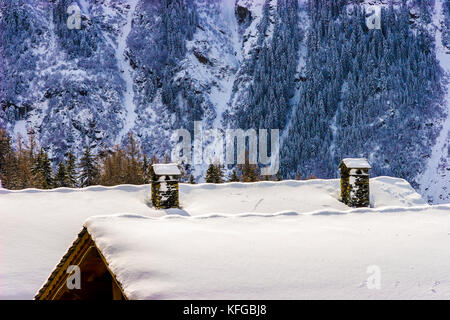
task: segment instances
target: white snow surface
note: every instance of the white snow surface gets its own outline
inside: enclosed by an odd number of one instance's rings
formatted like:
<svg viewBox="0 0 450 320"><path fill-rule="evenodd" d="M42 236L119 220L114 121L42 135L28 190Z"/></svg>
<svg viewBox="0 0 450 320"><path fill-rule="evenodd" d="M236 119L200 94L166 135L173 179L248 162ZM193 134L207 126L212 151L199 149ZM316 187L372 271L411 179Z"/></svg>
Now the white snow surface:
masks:
<svg viewBox="0 0 450 320"><path fill-rule="evenodd" d="M353 168L357 169L364 168L371 168L371 167L367 160L363 158L346 158L341 161L349 168Z"/></svg>
<svg viewBox="0 0 450 320"><path fill-rule="evenodd" d="M154 164L153 167L154 172L158 175L181 175L181 173L179 169L177 164Z"/></svg>
<svg viewBox="0 0 450 320"><path fill-rule="evenodd" d="M384 211L374 212L367 209L346 215L333 215L295 216L283 215L268 217L261 215L235 216L212 216L200 218L151 218L134 215L95 217L88 219L85 225L108 262L111 269L123 287L126 295L132 299L348 299L427 299L450 298L450 224L449 205L399 211ZM367 285L373 275L374 270L380 273L380 287L371 289Z"/></svg>
<svg viewBox="0 0 450 320"><path fill-rule="evenodd" d="M181 239L181 225L186 222L188 232L190 224L208 232L199 234L199 241L208 235L215 241L214 229L223 223L224 230L216 236L218 240L227 233L243 241L250 239L238 233L249 224L264 224L268 236L284 234L284 216L294 218L293 224L298 224L302 221L310 221L308 234L316 232L314 225L321 226L329 217L331 225L349 223L348 227L359 231L361 236L353 236L355 242L367 243L371 238L366 239L367 228L372 224L378 225L382 230L386 221L387 232L376 235L387 241L381 241L379 250L374 247L375 253L381 256L385 246L390 248L394 230L390 223L398 223L401 229L411 227L409 239L418 239L411 246L420 244L417 250L417 257L425 253L425 257L417 260L430 263L429 269L437 266L433 261L425 259L430 253L424 246L433 246L444 254L439 261L449 267L445 254L450 251L441 247L449 244L450 238L440 238L444 229L450 235L450 220L445 220L450 212L450 206L428 206L404 179L378 177L370 180L372 209L351 209L338 201L339 191L339 179L323 180L213 184L202 184L196 185L180 184L180 199L181 209L155 210L150 205L150 185L124 185L113 187L94 186L82 189L61 188L52 190L29 189L18 191L0 190L0 299L32 299L74 240L85 220L91 216L120 215L147 217L153 219L138 219L150 227L165 229L167 223L173 221L175 230L179 230L179 236L167 231L165 241L167 248L161 248L169 258L171 247ZM179 272L185 274L189 280L193 271L187 268L200 261L205 264L203 268L208 268L210 261L223 258L232 251L231 244L229 248L224 247L223 256L220 250L208 260L201 260L204 256L194 256L192 261L179 262ZM169 279L172 275L161 270L161 278L153 279L158 288L164 289L160 297L181 297L183 292L167 294L167 284L180 278ZM270 282L261 281L260 285L269 290L266 296L259 291L243 291L243 295L255 293L255 298L287 294L286 288L267 287ZM338 233L330 234L334 247L341 245L343 250L350 250L349 243L337 241ZM213 285L216 289L216 297L228 297L230 288ZM309 289L321 285L322 280L311 278L311 282L303 284ZM134 293L130 291L132 297L158 297L157 293ZM388 267L394 267L399 255L389 265L390 257L382 261ZM124 232L127 221L136 221L116 217L106 224L124 220ZM350 254L340 262L362 259ZM236 242L236 257L241 256L240 245ZM370 217L365 228L362 218L366 214ZM313 268L311 257L304 258L311 263L304 268ZM193 291L193 297L201 297L203 293ZM383 218L392 214L399 221ZM321 292L309 290L312 298ZM341 268L336 268L336 278L340 277ZM294 234L290 235L288 231L285 240L293 239ZM155 234L155 241L162 241L161 235ZM313 245L308 252L322 249ZM151 272L140 276L146 281ZM171 217L176 219L159 222L163 218ZM353 224L349 217L353 217L360 222ZM299 234L299 242L305 241L304 235ZM243 251L251 245L244 242ZM218 265L212 262L210 272ZM236 220L227 220L229 216L235 216ZM286 271L290 272L292 266L286 266ZM246 216L257 216L246 221ZM199 250L203 250L203 245L198 243ZM322 264L316 266L321 273ZM423 234L419 226L423 224L424 229ZM323 260L335 259L333 255ZM243 263L249 263L249 255ZM262 244L256 239L255 246ZM273 252L269 249L267 259ZM438 276L435 281L443 281ZM430 232L436 226L435 233ZM302 298L303 294L294 297ZM238 227L240 221L244 224ZM211 247L217 246L211 242ZM274 243L272 249L278 244Z"/></svg>

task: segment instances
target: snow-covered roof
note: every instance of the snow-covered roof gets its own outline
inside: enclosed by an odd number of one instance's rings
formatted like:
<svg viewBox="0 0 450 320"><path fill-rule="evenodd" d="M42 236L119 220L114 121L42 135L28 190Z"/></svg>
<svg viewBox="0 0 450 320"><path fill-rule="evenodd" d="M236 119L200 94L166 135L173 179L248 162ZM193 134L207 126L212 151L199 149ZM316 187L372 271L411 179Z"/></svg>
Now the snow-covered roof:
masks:
<svg viewBox="0 0 450 320"><path fill-rule="evenodd" d="M152 218L135 215L92 217L86 221L85 226L108 263L109 267L129 299L359 299L382 298L386 299L435 298L447 298L450 287L450 246L448 240L450 217L448 213L450 205L409 209L393 208L380 209L376 215L369 209L361 209L356 213L344 215L322 215L305 217L300 215L283 214L272 216L253 214L238 216L211 215L202 217L176 217ZM377 282L372 279L378 274L381 278L379 290L367 287Z"/></svg>
<svg viewBox="0 0 450 320"><path fill-rule="evenodd" d="M177 164L154 164L153 167L154 173L157 175L181 175L181 173L179 169Z"/></svg>
<svg viewBox="0 0 450 320"><path fill-rule="evenodd" d="M346 158L341 161L345 164L345 166L348 168L352 168L359 169L368 168L370 169L371 167L366 158Z"/></svg>
<svg viewBox="0 0 450 320"><path fill-rule="evenodd" d="M151 185L125 185L110 187L95 186L79 189L61 188L50 190L27 189L23 190L0 190L0 244L5 244L0 251L0 299L32 299L47 278L73 242L84 221L93 215L113 215L127 213L155 218L165 216L171 217L181 215L194 217L214 214L221 215L236 215L261 214L267 217L281 213L302 215L303 222L312 219L321 224L318 228L322 228L354 211L338 200L340 187L340 179L316 179L305 181L294 181L212 184L180 184L179 189L181 209L155 210L147 204ZM416 191L403 179L388 177L377 177L370 179L371 209L364 209L375 215L386 206L389 213L395 213L398 207L409 207L413 213L416 207L428 206ZM411 220L417 221L417 227L421 228L424 221L411 215ZM350 222L345 228L354 228ZM448 235L441 240L447 243ZM329 212L337 215L325 216Z"/></svg>

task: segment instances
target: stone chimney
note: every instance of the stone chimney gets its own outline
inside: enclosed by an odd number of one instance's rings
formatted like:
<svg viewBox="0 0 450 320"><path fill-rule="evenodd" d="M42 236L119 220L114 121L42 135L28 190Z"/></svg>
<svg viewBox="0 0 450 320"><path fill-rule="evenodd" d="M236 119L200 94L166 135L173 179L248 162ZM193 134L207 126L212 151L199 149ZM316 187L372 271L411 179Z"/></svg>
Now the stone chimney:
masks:
<svg viewBox="0 0 450 320"><path fill-rule="evenodd" d="M371 166L365 158L347 158L342 160L341 164L339 166L341 177L341 201L351 207L370 207L370 202L369 179Z"/></svg>
<svg viewBox="0 0 450 320"><path fill-rule="evenodd" d="M152 203L154 207L158 209L177 208L179 207L179 181L181 174L177 164L154 164L152 167L153 172L152 173L151 191L152 193Z"/></svg>

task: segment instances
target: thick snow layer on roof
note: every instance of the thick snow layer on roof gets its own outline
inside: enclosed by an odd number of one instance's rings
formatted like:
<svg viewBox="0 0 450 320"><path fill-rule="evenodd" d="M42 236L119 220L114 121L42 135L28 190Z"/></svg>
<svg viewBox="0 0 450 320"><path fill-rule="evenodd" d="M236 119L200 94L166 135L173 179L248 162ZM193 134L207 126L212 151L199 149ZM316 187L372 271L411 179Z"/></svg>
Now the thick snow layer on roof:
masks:
<svg viewBox="0 0 450 320"><path fill-rule="evenodd" d="M352 299L435 299L450 298L450 205L404 209L381 209L376 212L367 208L344 215L327 214L306 216L290 215L267 216L250 214L245 216L175 217L151 218L134 215L97 217L90 218L85 225L106 259L128 297L132 299ZM380 286L377 290L376 278L379 274Z"/></svg>
<svg viewBox="0 0 450 320"><path fill-rule="evenodd" d="M153 169L156 175L181 175L181 173L177 165L175 164L154 164L153 167Z"/></svg>
<svg viewBox="0 0 450 320"><path fill-rule="evenodd" d="M329 180L290 181L253 183L207 184L192 185L180 183L180 202L183 209L155 210L151 208L150 185L137 186L125 185L114 187L103 187L97 186L80 189L63 188L51 190L42 190L30 189L19 191L0 190L0 299L31 299L45 281L72 243L83 223L88 217L96 215L110 215L127 213L151 217L158 217L166 215L202 216L213 214L261 214L272 215L281 212L288 212L308 215L315 212L331 211L343 213L352 210L339 201L339 179ZM405 180L387 177L378 177L370 180L372 210L394 206L409 207L426 205L424 200L417 194Z"/></svg>
<svg viewBox="0 0 450 320"><path fill-rule="evenodd" d="M346 158L341 161L348 167L346 168L353 168L357 169L364 168L371 168L370 164L368 163L367 159L363 158Z"/></svg>
<svg viewBox="0 0 450 320"><path fill-rule="evenodd" d="M191 215L199 215L211 213L225 213L234 214L246 212L270 213L284 211L291 211L299 213L309 213L326 209L349 210L347 206L338 200L340 195L340 179L334 179L324 180L317 179L305 181L294 181L247 183L208 184L191 185L185 184L180 184L180 203L184 210ZM377 177L370 180L371 203L373 207L394 206L413 206L426 204L419 194L412 188L408 182L402 179L387 177Z"/></svg>

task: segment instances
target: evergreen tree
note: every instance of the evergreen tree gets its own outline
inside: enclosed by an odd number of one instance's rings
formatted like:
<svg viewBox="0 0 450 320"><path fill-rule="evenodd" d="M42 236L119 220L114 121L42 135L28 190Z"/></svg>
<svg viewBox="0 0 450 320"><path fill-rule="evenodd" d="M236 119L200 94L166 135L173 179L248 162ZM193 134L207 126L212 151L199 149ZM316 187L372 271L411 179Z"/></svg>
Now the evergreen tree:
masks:
<svg viewBox="0 0 450 320"><path fill-rule="evenodd" d="M281 178L280 170L278 170L276 174L276 181L282 181L282 176Z"/></svg>
<svg viewBox="0 0 450 320"><path fill-rule="evenodd" d="M222 165L218 163L218 164L215 165L216 176L216 180L215 183L222 183L224 182L224 178L223 165Z"/></svg>
<svg viewBox="0 0 450 320"><path fill-rule="evenodd" d="M230 176L228 181L231 182L239 182L240 180L237 174L236 169L233 169L233 170Z"/></svg>
<svg viewBox="0 0 450 320"><path fill-rule="evenodd" d="M195 178L194 178L193 174L190 174L189 181L190 184L196 184Z"/></svg>
<svg viewBox="0 0 450 320"><path fill-rule="evenodd" d="M258 165L249 163L249 152L245 150L245 163L241 165L237 165L242 173L242 181L245 182L254 182L259 181L259 169Z"/></svg>
<svg viewBox="0 0 450 320"><path fill-rule="evenodd" d="M218 184L219 183L223 183L223 175L222 165L218 164L213 164L211 163L208 168L206 175L205 181L208 183L214 183Z"/></svg>
<svg viewBox="0 0 450 320"><path fill-rule="evenodd" d="M44 180L43 189L51 189L53 185L53 172L51 164L51 162L48 157L47 153L41 150L42 153L41 164L42 175Z"/></svg>
<svg viewBox="0 0 450 320"><path fill-rule="evenodd" d="M66 167L63 162L60 162L58 166L57 171L54 178L54 186L55 188L64 187L68 187L68 178L66 170Z"/></svg>
<svg viewBox="0 0 450 320"><path fill-rule="evenodd" d="M31 171L33 175L33 185L35 188L46 189L51 189L53 186L53 172L50 161L46 152L41 148L34 160Z"/></svg>
<svg viewBox="0 0 450 320"><path fill-rule="evenodd" d="M80 183L81 187L85 187L97 184L99 179L99 170L96 161L95 157L91 153L90 146L87 146L80 161L79 167L80 171Z"/></svg>
<svg viewBox="0 0 450 320"><path fill-rule="evenodd" d="M67 156L67 160L65 168L66 170L66 178L67 176L66 186L71 188L75 188L77 185L76 163L75 157L71 151L70 150Z"/></svg>
<svg viewBox="0 0 450 320"><path fill-rule="evenodd" d="M208 168L206 173L206 177L205 179L206 183L215 183L215 182L217 179L215 167L215 165L211 163Z"/></svg>
<svg viewBox="0 0 450 320"><path fill-rule="evenodd" d="M258 166L253 164L249 164L247 160L246 163L242 165L241 164L242 177L242 181L245 182L254 182L259 181L259 176L258 172L259 170Z"/></svg>

